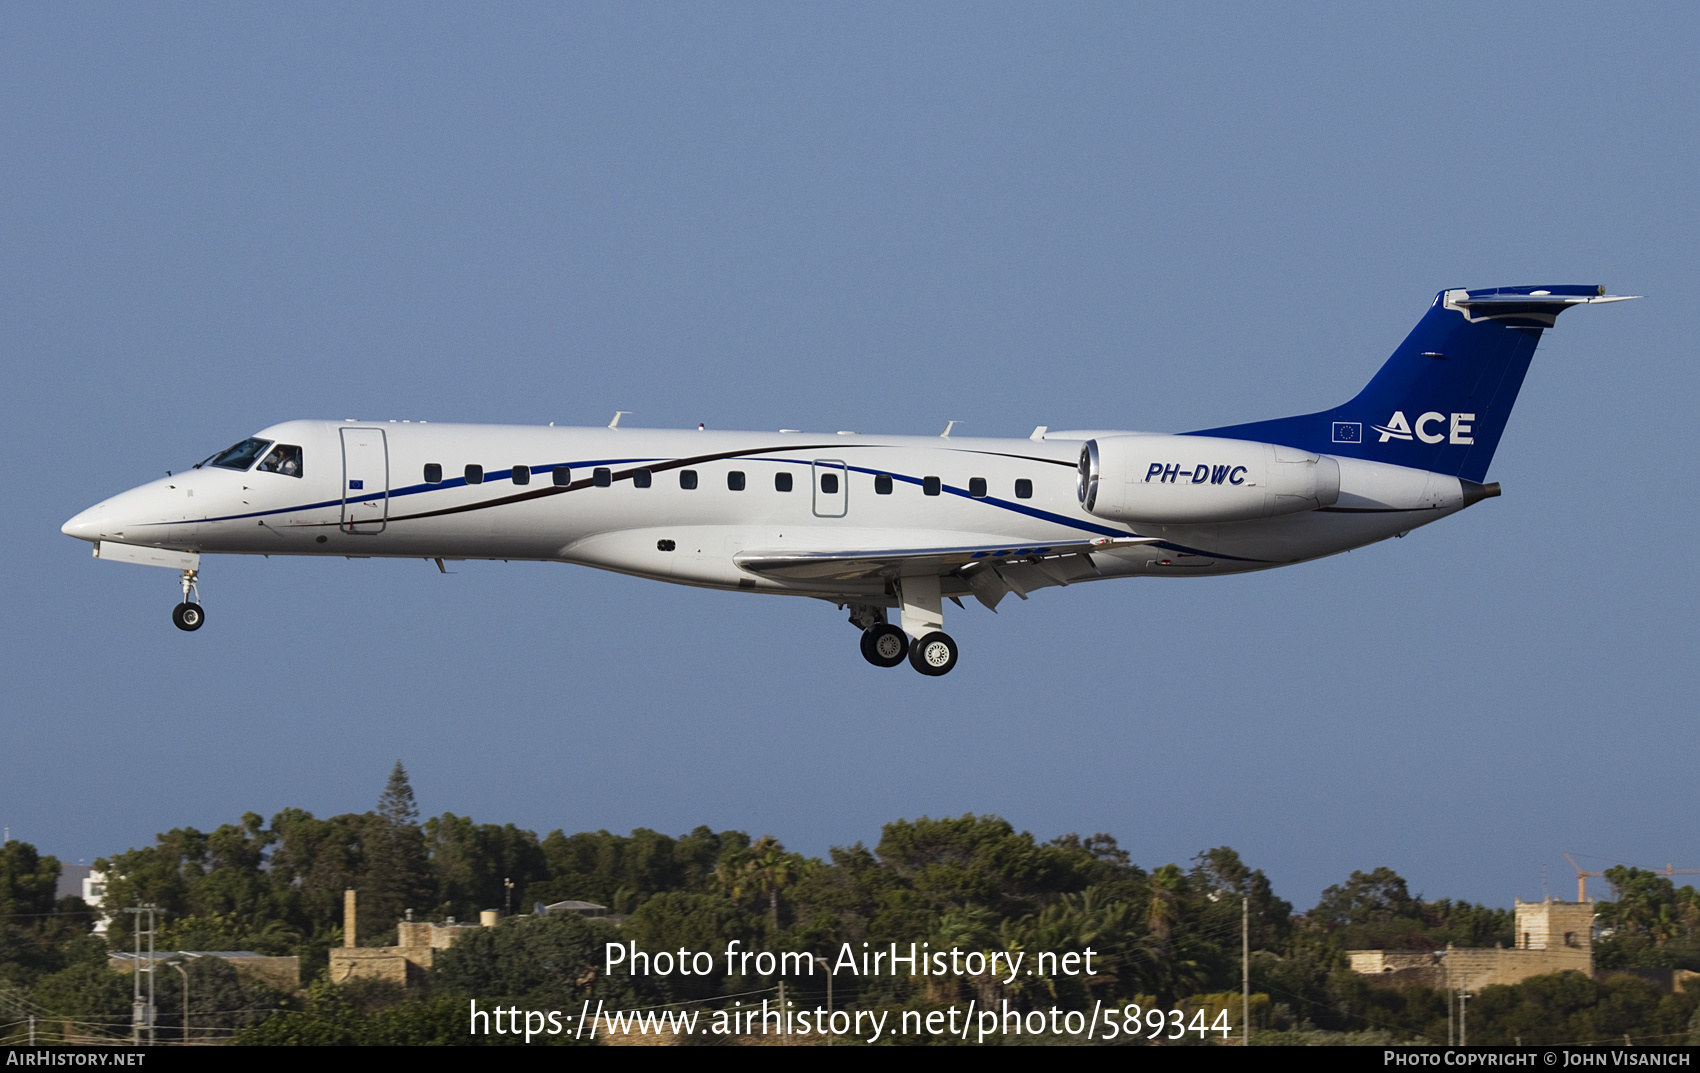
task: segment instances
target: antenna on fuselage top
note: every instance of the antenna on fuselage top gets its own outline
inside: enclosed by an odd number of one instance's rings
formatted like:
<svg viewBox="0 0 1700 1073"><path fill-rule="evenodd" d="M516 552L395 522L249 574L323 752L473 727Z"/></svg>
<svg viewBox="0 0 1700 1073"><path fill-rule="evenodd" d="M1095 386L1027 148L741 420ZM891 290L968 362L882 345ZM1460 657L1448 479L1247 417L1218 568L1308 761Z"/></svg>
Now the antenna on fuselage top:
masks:
<svg viewBox="0 0 1700 1073"><path fill-rule="evenodd" d="M943 432L940 434L941 438L949 438L952 430L955 424L960 423L958 420L949 420Z"/></svg>
<svg viewBox="0 0 1700 1073"><path fill-rule="evenodd" d="M607 427L611 429L616 429L622 416L628 415L633 412L627 411L617 411Z"/></svg>

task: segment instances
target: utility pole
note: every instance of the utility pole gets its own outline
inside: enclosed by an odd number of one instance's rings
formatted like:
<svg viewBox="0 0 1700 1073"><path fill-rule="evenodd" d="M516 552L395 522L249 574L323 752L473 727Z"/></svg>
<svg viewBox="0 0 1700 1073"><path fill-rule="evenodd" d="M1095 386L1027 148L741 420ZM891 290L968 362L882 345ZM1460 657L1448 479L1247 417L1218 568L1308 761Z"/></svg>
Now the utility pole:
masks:
<svg viewBox="0 0 1700 1073"><path fill-rule="evenodd" d="M1455 1042L1455 1028L1454 1019L1455 993L1451 986L1450 975L1450 964L1443 961L1444 980L1448 1003L1448 1027L1447 1046L1453 1046Z"/></svg>
<svg viewBox="0 0 1700 1073"><path fill-rule="evenodd" d="M1249 891L1242 893L1242 1045L1249 1047L1250 1004L1249 999Z"/></svg>
<svg viewBox="0 0 1700 1073"><path fill-rule="evenodd" d="M1460 1032L1459 1047L1467 1046L1467 1003L1472 994L1468 989L1461 989L1459 993L1459 1006Z"/></svg>
<svg viewBox="0 0 1700 1073"><path fill-rule="evenodd" d="M820 964L827 975L827 1020L825 1045L831 1046L833 1038L830 1022L833 1005L833 974L832 969L825 958L819 955L812 955L814 961Z"/></svg>
<svg viewBox="0 0 1700 1073"><path fill-rule="evenodd" d="M156 906L147 904L125 909L133 916L134 959L132 1018L132 1043L140 1046L141 1032L145 1024L150 1045L155 1042L155 992L154 971ZM143 970L148 974L147 995L145 1003L142 997L141 974ZM147 937L147 950L146 969L144 970L141 943L144 932ZM145 930L141 922L144 912L147 918Z"/></svg>
<svg viewBox="0 0 1700 1073"><path fill-rule="evenodd" d="M177 960L167 962L182 976L183 1002L182 1031L181 1037L182 1045L187 1046L189 1039L189 985L186 972L181 962Z"/></svg>

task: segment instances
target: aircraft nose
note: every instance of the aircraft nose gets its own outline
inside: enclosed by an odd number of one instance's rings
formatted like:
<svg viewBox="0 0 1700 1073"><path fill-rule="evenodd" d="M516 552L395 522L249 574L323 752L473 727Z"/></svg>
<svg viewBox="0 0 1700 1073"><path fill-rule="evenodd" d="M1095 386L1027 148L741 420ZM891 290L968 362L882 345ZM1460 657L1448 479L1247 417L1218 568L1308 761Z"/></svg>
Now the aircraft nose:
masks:
<svg viewBox="0 0 1700 1073"><path fill-rule="evenodd" d="M105 505L101 504L83 511L70 519L62 525L61 530L65 535L92 542L99 539L106 511Z"/></svg>

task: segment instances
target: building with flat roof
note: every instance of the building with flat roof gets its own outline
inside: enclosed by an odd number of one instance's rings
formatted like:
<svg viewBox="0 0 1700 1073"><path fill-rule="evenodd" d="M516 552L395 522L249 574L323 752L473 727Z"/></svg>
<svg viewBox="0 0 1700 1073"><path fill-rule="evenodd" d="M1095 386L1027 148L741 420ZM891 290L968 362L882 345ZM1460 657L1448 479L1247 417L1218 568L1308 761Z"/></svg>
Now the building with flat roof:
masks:
<svg viewBox="0 0 1700 1073"><path fill-rule="evenodd" d="M299 958L295 956L266 956L253 951L154 951L151 964L157 967L168 962L209 957L218 958L228 962L243 982L260 983L280 992L291 993L300 988ZM119 972L128 973L149 964L149 955L126 952L109 953L108 966Z"/></svg>
<svg viewBox="0 0 1700 1073"><path fill-rule="evenodd" d="M1594 909L1593 902L1562 902L1549 898L1540 902L1516 901L1514 911L1516 945L1512 948L1460 948L1450 945L1444 950L1406 951L1372 950L1347 951L1352 970L1368 977L1373 985L1395 987L1420 985L1443 989L1472 990L1493 984L1512 985L1530 977L1568 970L1593 974L1592 946Z"/></svg>

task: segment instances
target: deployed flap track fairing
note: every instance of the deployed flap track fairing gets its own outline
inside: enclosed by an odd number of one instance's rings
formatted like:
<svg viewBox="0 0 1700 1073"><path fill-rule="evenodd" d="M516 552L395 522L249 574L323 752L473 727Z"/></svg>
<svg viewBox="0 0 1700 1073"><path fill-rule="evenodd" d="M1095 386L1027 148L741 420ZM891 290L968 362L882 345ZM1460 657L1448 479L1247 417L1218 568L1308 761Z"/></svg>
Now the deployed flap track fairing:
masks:
<svg viewBox="0 0 1700 1073"><path fill-rule="evenodd" d="M1398 535L1500 493L1484 479L1542 332L1570 306L1622 301L1597 287L1535 286L1442 291L1417 326L1357 397L1328 411L1178 434L1046 431L1018 440L955 436L919 437L651 430L623 427L576 428L451 425L420 422L292 421L267 428L185 472L117 494L65 522L64 533L93 543L97 558L177 569L183 594L172 617L187 632L205 622L197 585L203 554L378 556L435 560L518 559L572 563L693 586L815 597L847 607L868 662L942 676L957 664L958 646L943 630L942 604L970 596L994 611L1006 595L1103 578L1231 574L1315 559Z"/></svg>

